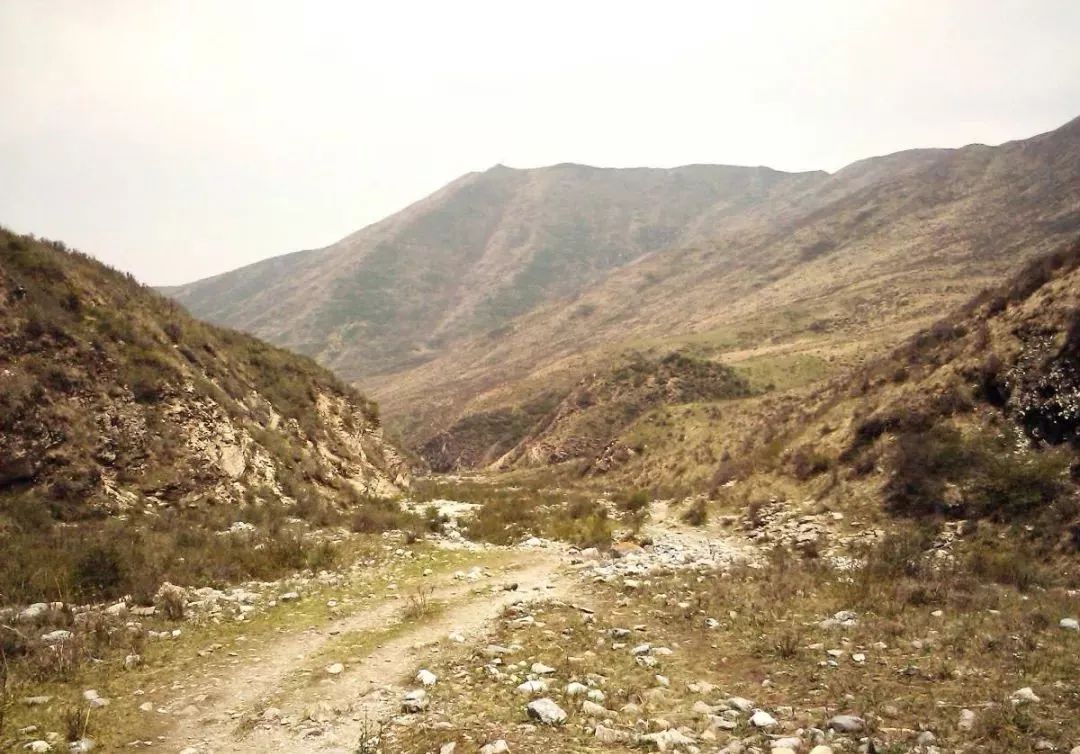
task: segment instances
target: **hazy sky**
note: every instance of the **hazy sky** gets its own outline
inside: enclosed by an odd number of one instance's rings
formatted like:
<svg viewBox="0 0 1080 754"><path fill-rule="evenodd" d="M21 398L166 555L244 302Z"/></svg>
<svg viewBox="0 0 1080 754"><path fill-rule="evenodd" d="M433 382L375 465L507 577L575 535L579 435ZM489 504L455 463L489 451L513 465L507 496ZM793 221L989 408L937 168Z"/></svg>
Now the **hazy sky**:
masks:
<svg viewBox="0 0 1080 754"><path fill-rule="evenodd" d="M855 159L911 147L995 143L1048 130L1080 114L1080 0L793 0L789 2L593 2L589 0L388 2L4 0L0 4L0 225L63 240L155 284L185 282L272 255L325 245L412 202L463 173L501 163L522 168L569 161L608 166L670 166L700 162L766 165L782 169L836 169Z"/></svg>

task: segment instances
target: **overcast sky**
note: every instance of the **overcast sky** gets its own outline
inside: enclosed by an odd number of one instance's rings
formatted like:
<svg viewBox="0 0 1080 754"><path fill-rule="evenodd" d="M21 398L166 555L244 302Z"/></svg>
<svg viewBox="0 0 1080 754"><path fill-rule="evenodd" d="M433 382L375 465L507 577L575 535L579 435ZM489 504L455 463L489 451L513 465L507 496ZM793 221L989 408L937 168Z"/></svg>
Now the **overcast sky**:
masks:
<svg viewBox="0 0 1080 754"><path fill-rule="evenodd" d="M387 2L4 0L0 5L0 225L63 240L156 285L186 282L273 255L323 246L422 197L461 174L500 163L522 168L569 161L606 166L669 166L704 162L834 170L858 158L912 147L996 143L1049 130L1080 114L1080 3L1076 0L793 0L789 2L592 2L588 0Z"/></svg>

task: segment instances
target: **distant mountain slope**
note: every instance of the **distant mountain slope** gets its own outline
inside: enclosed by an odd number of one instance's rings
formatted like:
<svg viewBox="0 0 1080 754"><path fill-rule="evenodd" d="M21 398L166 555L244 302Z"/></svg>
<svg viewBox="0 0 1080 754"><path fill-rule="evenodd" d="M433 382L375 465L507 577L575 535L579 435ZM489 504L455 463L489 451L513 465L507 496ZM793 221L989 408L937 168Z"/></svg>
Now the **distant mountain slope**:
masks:
<svg viewBox="0 0 1080 754"><path fill-rule="evenodd" d="M165 290L199 317L254 333L312 356L349 379L386 372L423 362L444 352L454 340L497 331L515 317L538 306L575 295L587 285L649 253L681 243L720 222L736 225L751 209L799 192L824 180L825 173L789 174L762 168L691 166L673 169L603 169L567 164L532 170L515 170L501 166L460 178L428 198L325 249L279 257L203 281Z"/></svg>
<svg viewBox="0 0 1080 754"><path fill-rule="evenodd" d="M39 597L63 589L90 596L130 587L142 567L147 576L180 578L177 557L204 578L220 577L197 569L215 553L228 560L208 529L240 521L266 524L272 535L267 546L283 541L281 526L286 517L330 520L332 512L358 511L377 499L395 495L408 483L408 471L396 450L383 441L376 405L313 362L244 335L199 323L175 304L129 278L59 244L0 231L0 537L7 553L0 564L0 600ZM66 583L92 544L111 552L109 583ZM160 570L121 559L115 548L135 549L139 540L147 557L161 558ZM101 531L110 522L128 522L131 531ZM264 571L240 570L239 577Z"/></svg>
<svg viewBox="0 0 1080 754"><path fill-rule="evenodd" d="M500 167L466 176L413 206L326 249L282 257L170 291L198 315L250 331L307 353L372 392L410 445L420 449L437 436L446 448L457 444L444 434L454 426L469 426L469 447L502 448L508 438L476 436L478 426L499 426L469 417L519 412L541 404L552 391L563 395L588 374L607 371L619 354L637 350L655 357L689 347L697 357L734 363L776 356L811 358L841 367L883 350L1080 230L1080 118L1048 134L997 146L913 150L857 162L835 173L783 174L763 168L696 166L667 170L607 170L566 164L528 171Z"/></svg>
<svg viewBox="0 0 1080 754"><path fill-rule="evenodd" d="M627 348L652 348L657 352L690 346L701 356L734 362L787 353L851 364L899 342L902 338L1080 231L1080 119L1044 136L994 147L974 146L956 150L920 150L856 163L804 190L746 210L736 226L722 226L698 240L660 250L613 272L572 300L551 303L519 318L495 336L461 341L436 359L407 371L363 381L414 445L419 446L469 415L527 404L555 386L565 389Z"/></svg>

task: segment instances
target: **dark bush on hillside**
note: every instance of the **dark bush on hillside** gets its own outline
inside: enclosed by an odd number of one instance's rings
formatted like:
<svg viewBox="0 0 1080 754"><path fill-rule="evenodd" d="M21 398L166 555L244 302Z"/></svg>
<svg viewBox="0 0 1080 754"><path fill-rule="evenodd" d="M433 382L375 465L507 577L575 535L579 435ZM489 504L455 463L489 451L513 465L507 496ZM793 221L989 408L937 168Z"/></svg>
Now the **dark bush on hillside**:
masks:
<svg viewBox="0 0 1080 754"><path fill-rule="evenodd" d="M692 502L690 506L684 511L680 517L683 522L691 526L702 526L707 522L708 516L708 509L705 499L698 498Z"/></svg>
<svg viewBox="0 0 1080 754"><path fill-rule="evenodd" d="M938 514L963 518L987 518L999 521L1012 521L1028 517L1072 493L1067 478L1068 458L1059 452L1017 452L1009 437L966 437L950 427L942 425L927 431L908 433L900 435L887 459L890 474L884 490L888 507L895 513L911 516Z"/></svg>
<svg viewBox="0 0 1080 754"><path fill-rule="evenodd" d="M635 513L644 509L649 505L649 493L645 490L637 490L618 498L616 502L620 510L631 513Z"/></svg>
<svg viewBox="0 0 1080 754"><path fill-rule="evenodd" d="M803 445L793 451L789 460L789 466L793 475L797 480L806 481L829 470L832 462L828 455L808 445Z"/></svg>
<svg viewBox="0 0 1080 754"><path fill-rule="evenodd" d="M71 581L80 594L101 597L113 596L125 577L125 569L119 553L112 546L93 545L75 562Z"/></svg>

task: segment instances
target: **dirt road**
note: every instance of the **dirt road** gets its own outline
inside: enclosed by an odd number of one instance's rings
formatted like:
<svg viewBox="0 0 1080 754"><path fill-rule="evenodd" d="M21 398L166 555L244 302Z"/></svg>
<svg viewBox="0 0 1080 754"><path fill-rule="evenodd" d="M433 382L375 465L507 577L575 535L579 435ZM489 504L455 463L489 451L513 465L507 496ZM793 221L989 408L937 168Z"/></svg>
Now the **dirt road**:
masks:
<svg viewBox="0 0 1080 754"><path fill-rule="evenodd" d="M417 606L401 600L389 600L324 627L281 636L258 650L259 662L223 669L223 674L189 689L176 706L179 714L165 742L165 749L195 754L222 754L232 752L350 753L356 751L358 741L399 710L404 691L419 685L411 680L426 658L455 644L448 637L453 633L467 640L474 639L511 604L520 600L561 598L568 593L568 580L559 572L563 560L557 551L539 549L523 551L517 561L482 583L442 581L426 595L429 614L416 616ZM360 654L353 663L332 656L335 646ZM329 661L346 664L340 674L327 673Z"/></svg>

